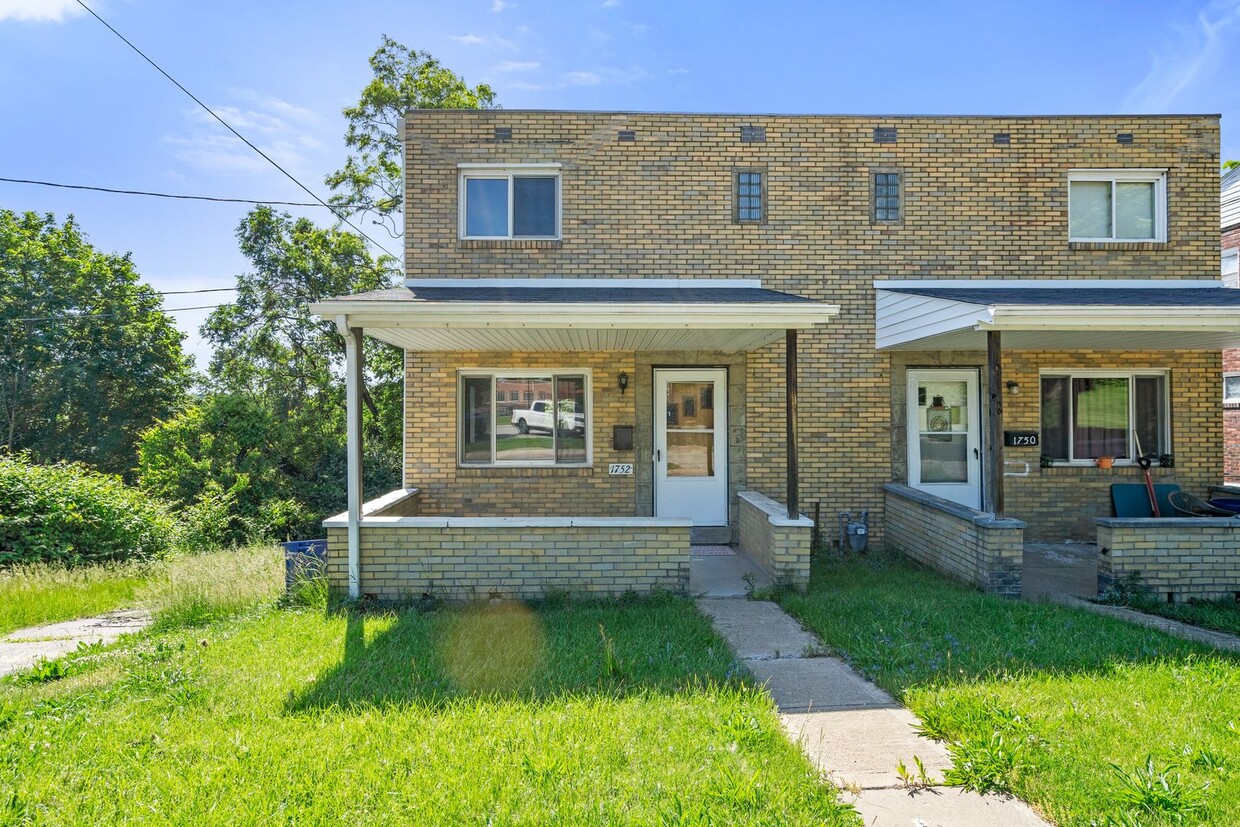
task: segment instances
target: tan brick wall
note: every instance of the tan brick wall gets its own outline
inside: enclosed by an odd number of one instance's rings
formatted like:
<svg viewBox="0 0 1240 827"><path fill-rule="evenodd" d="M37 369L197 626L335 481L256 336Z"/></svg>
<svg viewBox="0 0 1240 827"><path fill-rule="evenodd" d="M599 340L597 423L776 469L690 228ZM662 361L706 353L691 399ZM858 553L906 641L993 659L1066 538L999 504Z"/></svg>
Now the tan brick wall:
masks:
<svg viewBox="0 0 1240 827"><path fill-rule="evenodd" d="M538 599L558 590L584 596L617 595L629 591L645 594L656 590L687 591L689 573L689 531L687 526L483 527L457 527L385 525L368 526L362 522L360 558L361 594L386 602L412 602L427 597L456 601L492 598ZM338 595L348 594L347 528L328 528L327 571L331 590Z"/></svg>
<svg viewBox="0 0 1240 827"><path fill-rule="evenodd" d="M634 377L636 373L633 353L447 353L407 351L406 360L405 484L422 489L418 499L420 515L493 516L630 516L636 514L635 476L609 476L608 464L635 462L634 452L612 450L612 429L615 424L636 424L635 390L631 385L623 396L617 388L617 375L623 371ZM592 467L533 468L525 467L458 467L458 368L580 368L592 370Z"/></svg>
<svg viewBox="0 0 1240 827"><path fill-rule="evenodd" d="M1096 538L1100 552L1100 583L1103 587L1137 571L1143 584L1158 600L1166 600L1169 594L1174 603L1192 599L1230 599L1240 595L1240 527L1235 520L1187 519L1130 521L1117 520L1098 525Z"/></svg>
<svg viewBox="0 0 1240 827"><path fill-rule="evenodd" d="M778 583L804 588L809 582L811 556L812 525L785 525L786 510L777 502L755 492L743 492L739 497L739 546Z"/></svg>
<svg viewBox="0 0 1240 827"><path fill-rule="evenodd" d="M890 356L874 350L874 280L907 278L1100 279L1197 279L1218 272L1218 119L1206 116L1160 117L1028 118L651 115L498 110L487 112L413 112L407 121L406 261L410 277L759 278L769 287L840 304L842 312L828 328L801 335L801 501L809 511L819 501L830 511L872 509L875 543L882 540L883 483L894 478ZM600 447L611 429L596 427L594 471L460 472L454 466L455 423L429 422L412 408L407 483L428 488L427 504L441 494L456 513L531 513L531 501L519 508L510 483L513 476L547 483L551 491L575 490L586 513L642 507L627 482L599 478ZM563 241L463 242L457 239L458 162L561 163ZM1148 167L1168 169L1169 239L1167 244L1071 245L1067 242L1067 172L1073 168ZM744 486L783 500L785 472L782 345L747 354ZM1221 470L1221 461L1207 456L1211 424L1200 439L1188 431L1198 423L1195 399L1182 421L1176 398L1176 457L1192 485ZM732 171L740 167L764 169L768 177L768 220L756 225L732 222ZM905 217L899 225L871 225L869 172L880 167L904 172ZM1053 503L1064 494L1055 472L1030 478L1050 485L1041 496L1014 487L1014 496L1055 535ZM481 357L411 354L411 364L431 369L417 379L456 392L450 369ZM739 126L765 125L766 143L740 143ZM898 127L897 144L875 144L871 130L878 125ZM591 361L632 363L632 354L592 354ZM511 127L512 141L495 142L494 126ZM616 143L618 129L636 130L635 143ZM1133 146L1116 144L1117 132L1133 132ZM533 355L516 357L553 365L564 360ZM1011 145L993 144L995 132L1010 133ZM596 426L605 426L611 411L596 414Z"/></svg>
<svg viewBox="0 0 1240 827"><path fill-rule="evenodd" d="M1021 594L1024 528L1020 521L1011 519L997 520L975 512L971 515L961 506L931 497L899 484L886 485L887 515L887 546L901 552L925 565L951 577L976 585L985 592L1018 598Z"/></svg>

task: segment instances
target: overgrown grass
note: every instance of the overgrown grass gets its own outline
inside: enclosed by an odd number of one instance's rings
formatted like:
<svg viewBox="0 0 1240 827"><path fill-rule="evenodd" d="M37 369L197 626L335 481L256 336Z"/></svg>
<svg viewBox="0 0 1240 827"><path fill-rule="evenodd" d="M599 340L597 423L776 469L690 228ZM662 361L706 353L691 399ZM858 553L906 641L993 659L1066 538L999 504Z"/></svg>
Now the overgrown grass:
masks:
<svg viewBox="0 0 1240 827"><path fill-rule="evenodd" d="M157 634L124 650L76 654L67 678L42 684L4 686L0 698L0 820L85 824L132 820L156 823L573 824L857 824L857 819L817 777L797 748L784 738L770 700L743 678L729 650L687 600L666 597L626 603L557 601L532 608L495 606L398 613L343 613L273 608Z"/></svg>
<svg viewBox="0 0 1240 827"><path fill-rule="evenodd" d="M150 577L151 567L137 564L110 564L70 568L39 564L0 569L0 635L22 628L87 616L134 605L138 592Z"/></svg>
<svg viewBox="0 0 1240 827"><path fill-rule="evenodd" d="M1147 590L1138 576L1132 576L1117 584L1100 602L1128 607L1144 613L1156 615L1200 627L1240 635L1240 602L1235 599L1225 599L1210 601L1194 599L1181 603L1168 603L1159 600Z"/></svg>
<svg viewBox="0 0 1240 827"><path fill-rule="evenodd" d="M780 602L861 671L900 698L921 717L926 733L948 742L956 765L950 781L975 788L1013 791L1060 825L1240 824L1240 659L1154 631L1056 605L1013 601L986 596L898 559L874 555L866 559L818 560L808 594L780 594Z"/></svg>

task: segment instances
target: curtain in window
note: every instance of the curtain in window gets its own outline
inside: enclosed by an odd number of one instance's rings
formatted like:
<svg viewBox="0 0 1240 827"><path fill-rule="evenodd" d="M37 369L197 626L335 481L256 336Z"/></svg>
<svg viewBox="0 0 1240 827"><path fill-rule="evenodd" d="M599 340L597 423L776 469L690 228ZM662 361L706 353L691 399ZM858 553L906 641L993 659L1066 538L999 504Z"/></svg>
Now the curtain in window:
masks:
<svg viewBox="0 0 1240 827"><path fill-rule="evenodd" d="M1115 195L1116 237L1120 239L1149 239L1154 237L1155 185L1151 182L1117 182Z"/></svg>
<svg viewBox="0 0 1240 827"><path fill-rule="evenodd" d="M1075 459L1090 459L1102 456L1128 457L1128 434L1129 428L1128 409L1129 401L1128 378L1073 378L1072 383L1073 407L1073 453Z"/></svg>
<svg viewBox="0 0 1240 827"><path fill-rule="evenodd" d="M1054 459L1065 460L1070 459L1069 446L1069 426L1070 396L1069 379L1065 377L1047 377L1042 379L1041 440L1042 444L1041 453Z"/></svg>
<svg viewBox="0 0 1240 827"><path fill-rule="evenodd" d="M1112 238L1111 181L1072 181L1069 185L1070 236L1074 238Z"/></svg>

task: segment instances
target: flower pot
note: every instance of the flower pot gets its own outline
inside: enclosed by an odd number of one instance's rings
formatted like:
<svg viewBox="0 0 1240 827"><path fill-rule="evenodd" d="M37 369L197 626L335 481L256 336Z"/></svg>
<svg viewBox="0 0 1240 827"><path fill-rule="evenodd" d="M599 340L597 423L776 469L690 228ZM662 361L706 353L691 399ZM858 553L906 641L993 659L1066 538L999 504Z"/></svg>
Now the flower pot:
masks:
<svg viewBox="0 0 1240 827"><path fill-rule="evenodd" d="M1103 456L1095 459L1095 464L1100 468L1105 469L1109 469L1113 467L1114 458L1109 456Z"/></svg>

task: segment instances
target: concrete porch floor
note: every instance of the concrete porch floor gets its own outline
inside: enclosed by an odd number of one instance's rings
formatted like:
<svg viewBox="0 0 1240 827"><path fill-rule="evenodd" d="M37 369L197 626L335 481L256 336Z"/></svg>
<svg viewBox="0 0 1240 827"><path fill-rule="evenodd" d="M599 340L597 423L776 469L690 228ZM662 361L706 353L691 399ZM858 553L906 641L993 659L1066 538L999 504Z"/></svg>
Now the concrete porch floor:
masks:
<svg viewBox="0 0 1240 827"><path fill-rule="evenodd" d="M705 556L695 555L690 545L690 577L689 594L694 597L725 598L746 596L750 588L758 589L771 585L772 579L745 554L734 547L735 555L713 555Z"/></svg>
<svg viewBox="0 0 1240 827"><path fill-rule="evenodd" d="M1097 597L1098 586L1097 581L1098 553L1097 544L1082 542L1029 542L1024 544L1022 575L1022 599L1053 599L1064 596L1091 599Z"/></svg>

